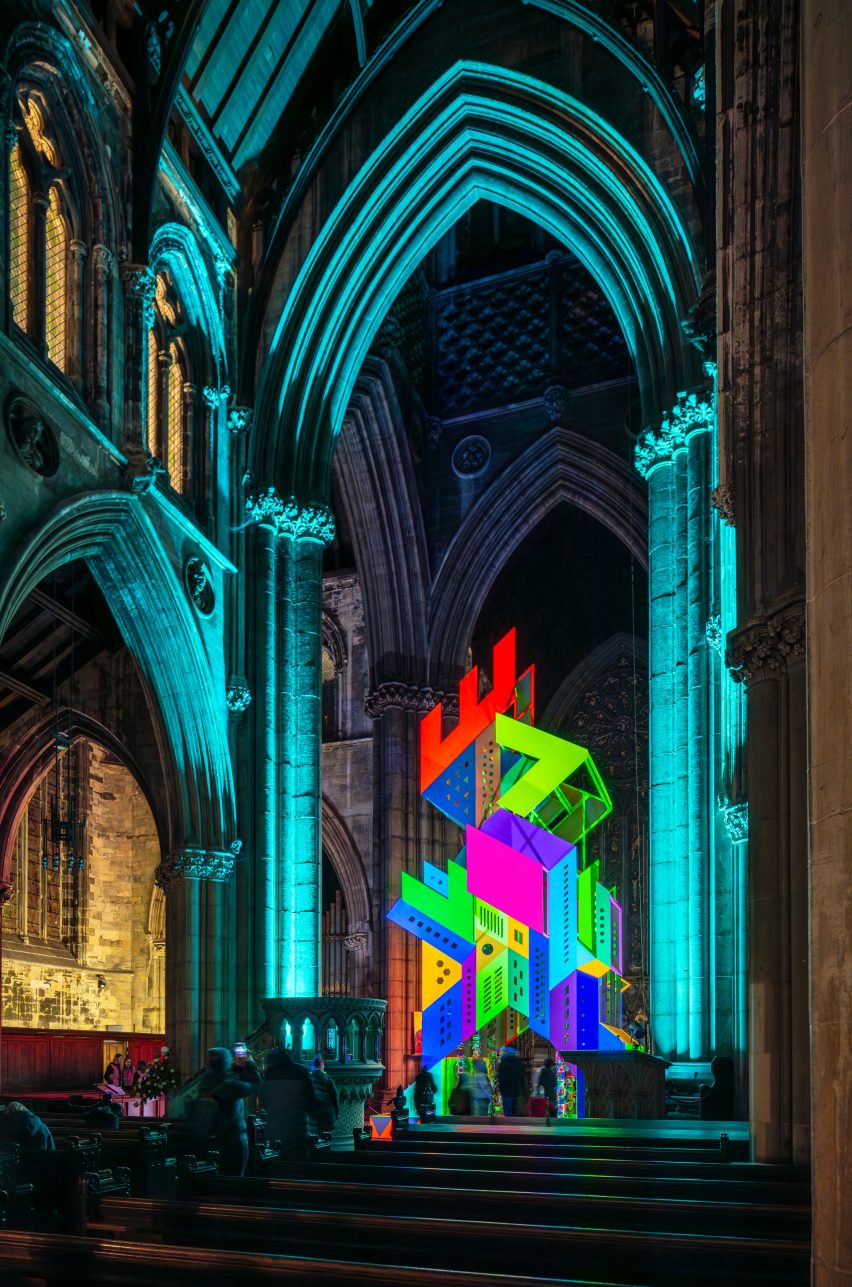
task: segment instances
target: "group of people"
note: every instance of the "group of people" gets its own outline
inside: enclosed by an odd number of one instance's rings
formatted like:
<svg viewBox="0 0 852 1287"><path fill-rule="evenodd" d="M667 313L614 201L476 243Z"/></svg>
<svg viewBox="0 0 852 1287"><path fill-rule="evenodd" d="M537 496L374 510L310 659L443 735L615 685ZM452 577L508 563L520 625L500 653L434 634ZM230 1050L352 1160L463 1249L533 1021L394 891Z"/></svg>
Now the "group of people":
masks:
<svg viewBox="0 0 852 1287"><path fill-rule="evenodd" d="M524 1105L528 1106L530 1116L555 1116L557 1109L557 1076L554 1060L550 1057L535 1071L531 1082L524 1063L513 1046L504 1046L499 1053L496 1078L504 1116L526 1115ZM484 1116L489 1114L495 1096L486 1061L481 1054L472 1059L471 1070L459 1070L457 1082L450 1095L448 1108L454 1116ZM432 1112L436 1087L431 1072L423 1068L417 1077L414 1086L414 1102L417 1113L421 1120Z"/></svg>
<svg viewBox="0 0 852 1287"><path fill-rule="evenodd" d="M284 1149L295 1154L303 1149L310 1128L321 1133L333 1130L339 1111L338 1093L332 1078L326 1073L323 1056L316 1055L309 1071L285 1049L275 1048L269 1052L263 1077L243 1044L231 1048L214 1048L208 1051L206 1070L202 1076L192 1114L194 1132L200 1145L216 1149L220 1154L222 1174L239 1175L244 1173L249 1153L245 1101L256 1094L266 1115L267 1140L280 1142Z"/></svg>
<svg viewBox="0 0 852 1287"><path fill-rule="evenodd" d="M123 1057L119 1054L114 1055L107 1065L103 1077L103 1081L106 1085L123 1091L127 1094L138 1094L147 1072L147 1062L140 1059L135 1066L129 1052Z"/></svg>

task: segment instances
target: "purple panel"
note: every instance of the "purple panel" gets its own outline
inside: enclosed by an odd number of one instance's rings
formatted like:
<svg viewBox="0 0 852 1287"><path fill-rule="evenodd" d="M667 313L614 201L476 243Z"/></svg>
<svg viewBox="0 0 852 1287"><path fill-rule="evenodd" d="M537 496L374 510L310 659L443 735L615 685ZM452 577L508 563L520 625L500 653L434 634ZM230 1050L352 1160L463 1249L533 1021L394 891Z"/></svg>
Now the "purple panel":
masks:
<svg viewBox="0 0 852 1287"><path fill-rule="evenodd" d="M533 1030L546 1039L550 1039L549 947L549 940L543 935L533 931L529 933L529 1025Z"/></svg>
<svg viewBox="0 0 852 1287"><path fill-rule="evenodd" d="M442 1059L453 1053L461 1043L463 1003L461 980L430 1004L422 1013L422 1067L431 1068Z"/></svg>
<svg viewBox="0 0 852 1287"><path fill-rule="evenodd" d="M462 964L462 977L460 982L461 992L461 1041L466 1040L477 1032L476 997L476 953L474 949Z"/></svg>
<svg viewBox="0 0 852 1287"><path fill-rule="evenodd" d="M611 958L611 966L618 974L623 974L623 915L621 905L611 896L611 924L613 931L614 948Z"/></svg>
<svg viewBox="0 0 852 1287"><path fill-rule="evenodd" d="M498 809L481 824L482 831L522 854L533 859L548 871L556 866L575 846L553 835L542 828L506 810Z"/></svg>
<svg viewBox="0 0 852 1287"><path fill-rule="evenodd" d="M577 981L578 973L576 970L550 991L549 1004L549 1037L556 1050L572 1050L577 1048Z"/></svg>
<svg viewBox="0 0 852 1287"><path fill-rule="evenodd" d="M469 892L498 910L540 932L546 932L545 907L545 874L541 866L532 858L519 853L508 845L468 825L466 830L467 872L467 888Z"/></svg>

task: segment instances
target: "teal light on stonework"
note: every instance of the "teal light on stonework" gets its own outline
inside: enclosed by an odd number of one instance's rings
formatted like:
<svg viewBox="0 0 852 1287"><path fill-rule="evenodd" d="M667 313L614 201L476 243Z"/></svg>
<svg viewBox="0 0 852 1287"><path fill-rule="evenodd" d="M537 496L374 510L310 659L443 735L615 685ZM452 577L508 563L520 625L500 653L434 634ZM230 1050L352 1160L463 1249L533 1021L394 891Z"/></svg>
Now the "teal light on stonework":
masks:
<svg viewBox="0 0 852 1287"><path fill-rule="evenodd" d="M391 132L355 178L325 226L289 292L259 393L260 450L268 453L255 472L274 476L294 494L324 496L328 483L335 436L371 338L401 286L432 245L474 203L484 197L510 207L543 226L573 250L600 285L619 320L647 400L670 397L692 358L685 354L678 321L697 288L696 262L687 233L667 194L644 161L620 134L573 98L521 74L478 64L459 64L438 81Z"/></svg>
<svg viewBox="0 0 852 1287"><path fill-rule="evenodd" d="M636 465L649 485L650 905L651 1021L655 1052L673 1060L705 1060L714 1054L737 1055L745 1038L745 861L740 778L745 730L744 698L724 664L724 638L736 624L735 533L710 505L711 492L717 480L715 389L681 395L658 429L645 431L637 442Z"/></svg>

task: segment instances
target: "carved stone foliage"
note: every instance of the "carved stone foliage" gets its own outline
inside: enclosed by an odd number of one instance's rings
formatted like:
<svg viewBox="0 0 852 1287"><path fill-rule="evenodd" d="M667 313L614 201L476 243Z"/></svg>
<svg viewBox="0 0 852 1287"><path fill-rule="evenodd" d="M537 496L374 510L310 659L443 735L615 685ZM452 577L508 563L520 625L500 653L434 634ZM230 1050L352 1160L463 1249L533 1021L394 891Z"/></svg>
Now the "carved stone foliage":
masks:
<svg viewBox="0 0 852 1287"><path fill-rule="evenodd" d="M443 704L447 714L452 714L444 695L427 686L420 686L402 681L388 681L381 684L366 694L364 705L366 714L372 719L380 718L387 710L394 709L415 713L424 713L430 710L439 702Z"/></svg>
<svg viewBox="0 0 852 1287"><path fill-rule="evenodd" d="M639 437L636 444L634 461L637 471L647 477L656 466L670 462L678 451L685 449L690 437L697 433L710 431L714 422L714 407L711 393L679 393L677 401L671 412L664 417L659 428L647 428Z"/></svg>
<svg viewBox="0 0 852 1287"><path fill-rule="evenodd" d="M804 661L806 640L804 603L798 601L777 612L757 619L736 633L726 654L726 663L737 683L781 678L791 666Z"/></svg>
<svg viewBox="0 0 852 1287"><path fill-rule="evenodd" d="M279 537L316 540L323 544L332 543L335 533L335 521L331 510L324 506L299 503L293 496L285 500L278 496L273 487L247 496L245 504L249 521L274 528Z"/></svg>
<svg viewBox="0 0 852 1287"><path fill-rule="evenodd" d="M185 569L185 584L190 597L200 613L207 616L212 612L215 605L215 599L210 571L200 558L191 558L187 563Z"/></svg>
<svg viewBox="0 0 852 1287"><path fill-rule="evenodd" d="M436 388L440 391L438 411L447 418L541 396L542 390L556 378L568 388L625 373L627 361L623 337L600 292L577 262L557 255L550 263L474 286L455 287L437 294L433 301L437 354ZM558 370L553 370L552 349L559 351Z"/></svg>
<svg viewBox="0 0 852 1287"><path fill-rule="evenodd" d="M229 711L236 719L246 711L252 700L252 695L245 680L241 677L232 677L226 691L226 700Z"/></svg>
<svg viewBox="0 0 852 1287"><path fill-rule="evenodd" d="M174 883L182 879L194 879L216 881L224 881L231 878L234 871L236 858L242 844L236 840L227 851L186 848L172 851L159 865L155 878L158 885L165 891Z"/></svg>
<svg viewBox="0 0 852 1287"><path fill-rule="evenodd" d="M130 490L138 494L146 494L156 483L158 478L166 472L159 457L154 455L143 446L131 443L126 443L124 449L127 462L123 472L124 485Z"/></svg>
<svg viewBox="0 0 852 1287"><path fill-rule="evenodd" d="M234 405L229 409L228 416L228 427L232 434L237 435L248 432L251 427L253 412L251 408L239 405Z"/></svg>
<svg viewBox="0 0 852 1287"><path fill-rule="evenodd" d="M49 478L56 474L59 464L59 451L55 433L46 422L36 406L21 395L13 394L7 402L5 412L5 422L7 435L18 459L32 471L42 477Z"/></svg>
<svg viewBox="0 0 852 1287"><path fill-rule="evenodd" d="M735 500L733 487L729 484L721 484L711 491L711 503L718 513L721 520L725 522L730 526L735 526Z"/></svg>

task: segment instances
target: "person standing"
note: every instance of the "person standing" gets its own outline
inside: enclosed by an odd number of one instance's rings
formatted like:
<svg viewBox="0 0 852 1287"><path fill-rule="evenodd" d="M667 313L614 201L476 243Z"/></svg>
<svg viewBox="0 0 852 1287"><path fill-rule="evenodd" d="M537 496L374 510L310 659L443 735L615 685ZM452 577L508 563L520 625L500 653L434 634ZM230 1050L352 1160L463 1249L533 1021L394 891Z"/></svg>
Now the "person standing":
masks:
<svg viewBox="0 0 852 1287"><path fill-rule="evenodd" d="M434 1097L437 1089L431 1071L422 1068L415 1079L413 1095L414 1103L418 1118L422 1122L426 1116L434 1114Z"/></svg>
<svg viewBox="0 0 852 1287"><path fill-rule="evenodd" d="M131 1093L133 1087L135 1075L135 1069L130 1054L126 1053L121 1069L121 1087L127 1094Z"/></svg>
<svg viewBox="0 0 852 1287"><path fill-rule="evenodd" d="M308 1118L321 1110L311 1076L301 1064L297 1064L287 1050L273 1047L267 1058L265 1074L260 1092L261 1104L267 1115L267 1139L269 1143L279 1142L288 1153L304 1155L308 1132Z"/></svg>
<svg viewBox="0 0 852 1287"><path fill-rule="evenodd" d="M121 1065L119 1055L114 1055L110 1060L104 1073L103 1081L106 1085L117 1088L121 1088Z"/></svg>
<svg viewBox="0 0 852 1287"><path fill-rule="evenodd" d="M492 1097L492 1091L486 1061L481 1054L474 1058L472 1069L473 1076L472 1097L472 1115L477 1116L487 1116L489 1103Z"/></svg>
<svg viewBox="0 0 852 1287"><path fill-rule="evenodd" d="M506 1046L503 1050L498 1066L497 1080L503 1102L503 1111L505 1117L516 1115L523 1086L523 1065L515 1049L511 1046Z"/></svg>
<svg viewBox="0 0 852 1287"><path fill-rule="evenodd" d="M557 1107L557 1076L555 1064L553 1058L547 1058L539 1074L538 1085L543 1092L548 1104L548 1111L551 1116L555 1116Z"/></svg>
<svg viewBox="0 0 852 1287"><path fill-rule="evenodd" d="M471 1090L472 1080L470 1075L465 1069L458 1072L457 1083L450 1096L449 1110L453 1115L470 1116L472 1111L472 1101Z"/></svg>
<svg viewBox="0 0 852 1287"><path fill-rule="evenodd" d="M241 1044L232 1051L226 1048L211 1048L207 1054L207 1068L202 1078L194 1112L195 1133L200 1138L206 1138L208 1145L221 1153L221 1174L242 1176L248 1159L248 1145L244 1100L256 1092L261 1081L256 1066Z"/></svg>
<svg viewBox="0 0 852 1287"><path fill-rule="evenodd" d="M318 1132L332 1132L339 1114L339 1101L338 1094L334 1081L325 1071L324 1057L318 1053L313 1059L310 1077L319 1107L313 1114L313 1120Z"/></svg>

